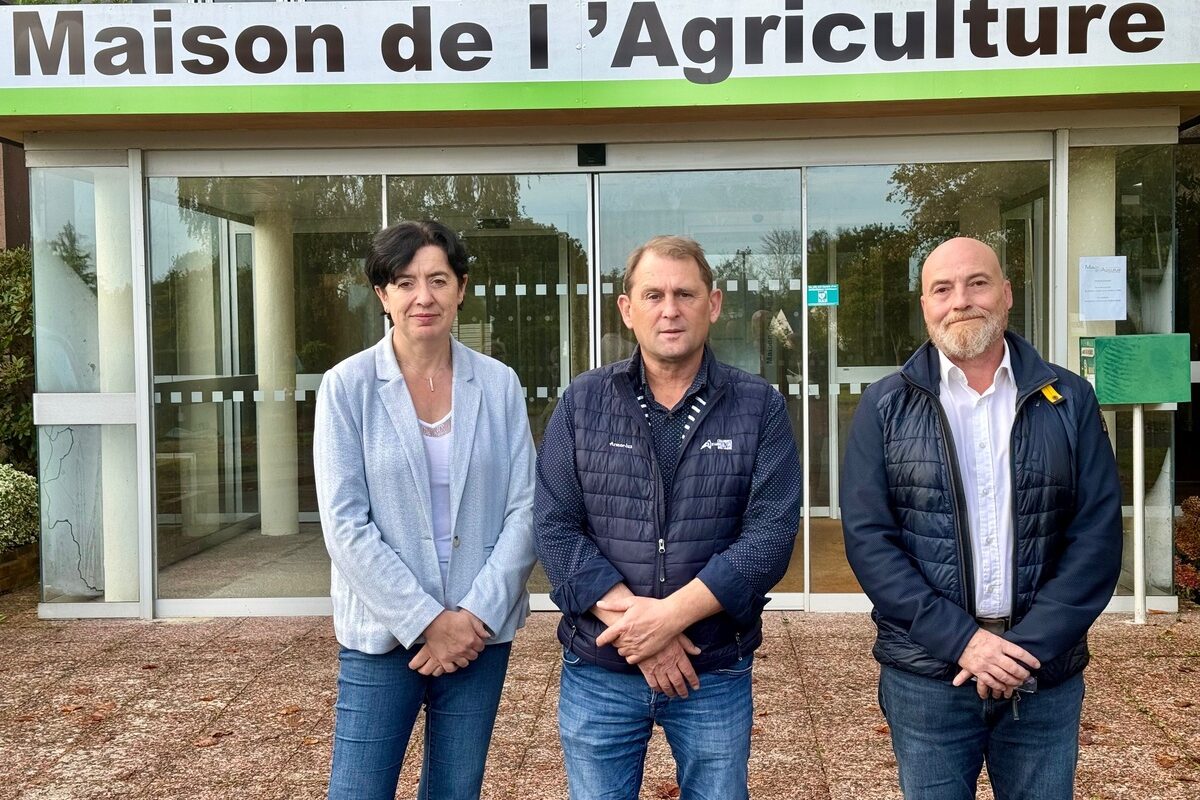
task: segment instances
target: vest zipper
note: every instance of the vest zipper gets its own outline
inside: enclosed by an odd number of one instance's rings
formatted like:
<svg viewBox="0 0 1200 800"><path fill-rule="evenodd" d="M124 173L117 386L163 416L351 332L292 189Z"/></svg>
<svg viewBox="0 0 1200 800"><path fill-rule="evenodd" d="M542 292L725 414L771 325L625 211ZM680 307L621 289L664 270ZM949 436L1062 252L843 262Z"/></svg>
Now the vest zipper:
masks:
<svg viewBox="0 0 1200 800"><path fill-rule="evenodd" d="M735 633L735 642L738 662L742 657L742 644L740 631Z"/></svg>
<svg viewBox="0 0 1200 800"><path fill-rule="evenodd" d="M664 584L666 579L665 572L665 539L659 537L658 542L657 556L658 566L658 580L660 584Z"/></svg>
<svg viewBox="0 0 1200 800"><path fill-rule="evenodd" d="M936 408L951 484L952 506L954 514L955 537L959 558L959 574L960 584L963 588L965 608L972 617L976 616L975 593L973 570L973 558L969 540L963 526L964 508L966 504L961 483L955 448L950 433L949 422L939 399L929 390L917 385L911 378L901 372L903 379L928 398Z"/></svg>
<svg viewBox="0 0 1200 800"><path fill-rule="evenodd" d="M1057 382L1055 378L1025 394L1018 398L1014 412L1013 428L1010 432L1010 477L1013 532L1012 536L1011 583L1011 594L1007 628L1011 629L1016 623L1016 607L1018 596L1018 549L1019 520L1018 516L1015 433L1018 420L1025 402L1031 397ZM1014 716L1017 708L1014 704Z"/></svg>

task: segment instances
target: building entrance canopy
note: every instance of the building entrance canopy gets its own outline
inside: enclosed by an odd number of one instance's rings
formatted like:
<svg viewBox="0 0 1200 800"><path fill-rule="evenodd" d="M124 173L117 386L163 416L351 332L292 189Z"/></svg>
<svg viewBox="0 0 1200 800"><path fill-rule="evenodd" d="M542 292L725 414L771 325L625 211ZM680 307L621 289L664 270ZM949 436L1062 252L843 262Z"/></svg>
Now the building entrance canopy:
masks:
<svg viewBox="0 0 1200 800"><path fill-rule="evenodd" d="M1004 0L854 0L839 3L753 0L737 4L736 16L720 0L583 2L500 0L485 4L407 2L179 5L16 6L0 9L0 41L11 43L0 61L0 114L25 129L85 125L80 116L107 119L158 116L361 114L466 111L594 110L643 107L796 105L1072 98L1137 94L1173 104L1195 103L1200 84L1200 23L1189 0L1084 5L1068 0L1017 3Z"/></svg>

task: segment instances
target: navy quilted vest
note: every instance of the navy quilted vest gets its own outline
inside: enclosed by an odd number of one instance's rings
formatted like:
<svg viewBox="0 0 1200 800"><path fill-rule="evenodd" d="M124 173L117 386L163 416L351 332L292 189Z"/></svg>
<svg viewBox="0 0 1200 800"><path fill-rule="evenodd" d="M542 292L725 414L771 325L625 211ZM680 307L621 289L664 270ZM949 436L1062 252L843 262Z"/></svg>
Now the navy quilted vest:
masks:
<svg viewBox="0 0 1200 800"><path fill-rule="evenodd" d="M638 373L633 361L623 361L583 375L573 384L575 459L592 534L602 554L615 566L635 595L665 597L691 581L715 554L727 548L740 534L743 514L749 497L761 425L767 409L770 387L759 378L711 360L708 386L700 395L705 401L676 411L694 416L680 450L668 515L648 424L636 396ZM691 660L699 672L729 666L761 643L761 622L741 630L729 615L721 612L690 627L686 633L703 652ZM558 637L584 659L618 671L634 671L612 647L596 648L595 639L605 626L589 614L579 618L577 629L563 619Z"/></svg>

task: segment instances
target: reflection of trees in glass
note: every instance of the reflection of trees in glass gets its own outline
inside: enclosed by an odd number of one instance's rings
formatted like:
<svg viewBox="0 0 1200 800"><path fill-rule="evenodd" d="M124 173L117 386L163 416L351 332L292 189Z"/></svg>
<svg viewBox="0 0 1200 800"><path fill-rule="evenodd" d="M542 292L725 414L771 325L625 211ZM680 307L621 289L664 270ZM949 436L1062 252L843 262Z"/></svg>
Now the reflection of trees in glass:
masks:
<svg viewBox="0 0 1200 800"><path fill-rule="evenodd" d="M840 287L840 304L838 308L838 331L839 362L845 365L878 365L901 364L925 338L922 330L914 330L914 318L919 318L919 286L912 286L910 271L912 255L917 248L916 236L911 228L902 228L889 224L870 224L851 229L812 232L809 243L809 275L831 275L830 266L836 266L837 283ZM829 264L830 256L836 258L836 265Z"/></svg>
<svg viewBox="0 0 1200 800"><path fill-rule="evenodd" d="M1002 234L999 216L1000 198L1014 197L1014 171L1020 167L1006 162L986 162L982 163L938 163L906 164L897 166L890 181L894 188L887 195L888 202L903 203L906 207L904 214L909 220L914 239L914 255L921 258L944 240L959 234L964 209L983 203L992 203L996 210L994 223L986 230L962 232L982 239L995 248L999 247Z"/></svg>
<svg viewBox="0 0 1200 800"><path fill-rule="evenodd" d="M1116 236L1117 254L1127 256L1128 319L1117 323L1117 333L1170 333L1173 305L1171 276L1174 251L1175 209L1173 186L1175 179L1174 148L1158 146L1121 148L1116 157Z"/></svg>
<svg viewBox="0 0 1200 800"><path fill-rule="evenodd" d="M49 244L49 249L65 263L81 280L94 295L97 291L97 281L94 264L94 254L85 236L79 233L71 221L67 221L60 232Z"/></svg>
<svg viewBox="0 0 1200 800"><path fill-rule="evenodd" d="M302 373L323 373L338 362L375 341L382 333L375 299L363 274L363 263L374 231L353 232L296 233L293 238L295 272L296 340L298 371Z"/></svg>
<svg viewBox="0 0 1200 800"><path fill-rule="evenodd" d="M212 296L211 276L203 274L205 269L211 269L213 254L206 250L196 249L175 255L168 270L151 284L152 308L156 310L151 319L151 341L156 372L160 374L180 374L186 370L180 362L186 348L200 348L219 349L215 341L192 342L181 322L187 315L187 303L199 300L211 306L218 299Z"/></svg>
<svg viewBox="0 0 1200 800"><path fill-rule="evenodd" d="M461 338L514 367L525 387L559 387L561 360L569 357L572 375L588 362L587 297L576 293L575 284L586 282L586 252L581 241L522 213L521 204L522 181L537 181L539 176L483 175L390 177L388 181L389 220L436 218L462 234L472 256L470 285L458 318ZM563 355L559 338L560 298L556 293L558 284L566 285L572 352ZM486 286L486 297L478 297L471 286ZM544 295L536 295L535 288L539 283L547 287ZM526 295L516 295L515 286L525 286ZM497 296L496 287L504 287L504 296Z"/></svg>

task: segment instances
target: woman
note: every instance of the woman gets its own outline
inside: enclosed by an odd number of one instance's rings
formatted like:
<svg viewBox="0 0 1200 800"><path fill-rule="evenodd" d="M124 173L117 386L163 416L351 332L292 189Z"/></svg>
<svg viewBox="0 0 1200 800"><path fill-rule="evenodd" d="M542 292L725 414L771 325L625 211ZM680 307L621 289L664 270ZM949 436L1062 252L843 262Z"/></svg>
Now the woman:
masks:
<svg viewBox="0 0 1200 800"><path fill-rule="evenodd" d="M450 332L467 285L468 256L462 243L444 224L429 222L402 222L377 233L366 261L366 274L394 327L377 345L340 363L325 376L318 394L314 456L321 521L332 564L334 627L341 649L330 798L394 798L401 763L420 706L426 706L426 721L420 798L478 798L513 635L529 613L525 584L535 559L530 531L534 456L523 391L513 370L454 341Z"/></svg>

